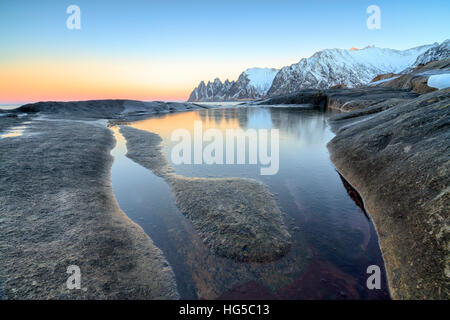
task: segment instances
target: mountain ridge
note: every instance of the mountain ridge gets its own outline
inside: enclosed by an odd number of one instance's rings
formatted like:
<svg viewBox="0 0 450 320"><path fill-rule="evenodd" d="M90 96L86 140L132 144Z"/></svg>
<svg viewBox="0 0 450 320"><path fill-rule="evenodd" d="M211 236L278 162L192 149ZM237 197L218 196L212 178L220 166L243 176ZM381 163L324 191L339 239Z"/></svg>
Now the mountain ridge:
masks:
<svg viewBox="0 0 450 320"><path fill-rule="evenodd" d="M188 101L229 101L259 99L277 95L288 94L305 89L325 89L335 86L349 87L349 88L362 86L368 84L377 75L390 73L397 74L410 72L419 65L438 59L449 57L450 40L446 40L441 43L436 43L419 46L404 50L400 50L370 46L360 49L353 48L349 49L327 49L319 51L307 58L302 58L298 62L282 68L273 75L276 69L262 68L251 68L244 71L235 82L227 80L223 83L217 78L212 82L205 84L203 80L192 92ZM252 85L250 78L253 70L272 70L260 87Z"/></svg>
<svg viewBox="0 0 450 320"><path fill-rule="evenodd" d="M413 65L419 56L437 44L431 44L412 48L405 50L399 50L384 48L380 48L371 46L358 50L334 49L327 49L314 53L311 57L302 59L297 63L281 68L274 80L271 87L268 92L268 96L293 93L303 89L324 89L338 85L344 85L349 88L356 87L369 83L374 77L380 74L393 73L398 73Z"/></svg>
<svg viewBox="0 0 450 320"><path fill-rule="evenodd" d="M207 84L203 81L193 90L189 97L188 101L226 101L241 100L256 99L264 97L269 89L278 70L273 68L249 68L240 74L236 81L229 81L228 79L223 82L217 77L213 82L208 81Z"/></svg>

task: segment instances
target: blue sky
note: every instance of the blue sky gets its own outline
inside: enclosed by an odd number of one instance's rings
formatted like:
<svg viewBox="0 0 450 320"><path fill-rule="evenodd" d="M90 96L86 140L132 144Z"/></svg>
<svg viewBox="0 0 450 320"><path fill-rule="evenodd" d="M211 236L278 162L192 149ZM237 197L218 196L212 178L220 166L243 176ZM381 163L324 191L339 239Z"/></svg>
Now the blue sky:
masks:
<svg viewBox="0 0 450 320"><path fill-rule="evenodd" d="M49 60L68 65L90 60L95 68L95 61L110 61L127 69L135 68L141 61L150 71L165 65L173 78L179 77L184 80L174 80L173 86L187 86L186 93L202 79L211 80L215 77L235 79L245 68L258 66L278 67L297 62L300 58L309 56L319 50L327 48L346 48L373 45L398 49L404 49L428 43L441 42L450 36L450 1L316 1L214 0L116 1L73 0L69 1L47 1L1 0L0 5L0 37L1 41L0 64L18 64L22 62ZM81 30L68 30L65 23L68 16L65 9L73 3L81 8ZM367 17L366 8L373 3L381 8L381 30L369 30L366 26ZM154 81L139 74L140 79L152 85ZM169 80L163 79L159 85L170 84ZM161 78L159 71L154 74Z"/></svg>

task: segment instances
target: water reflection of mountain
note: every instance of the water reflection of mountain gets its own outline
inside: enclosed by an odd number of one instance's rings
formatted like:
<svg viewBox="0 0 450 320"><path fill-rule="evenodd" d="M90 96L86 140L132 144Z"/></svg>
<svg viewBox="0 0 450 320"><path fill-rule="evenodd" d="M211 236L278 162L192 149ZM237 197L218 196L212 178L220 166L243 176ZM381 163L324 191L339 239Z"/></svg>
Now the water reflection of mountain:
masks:
<svg viewBox="0 0 450 320"><path fill-rule="evenodd" d="M209 109L199 110L200 119L205 123L210 123L217 127L227 128L227 124L237 124L243 129L268 129L275 128L279 129L281 136L294 137L307 144L316 144L324 139L327 133L326 113L321 113L317 111L307 110L280 108L231 108L229 109ZM230 125L230 129L235 128Z"/></svg>
<svg viewBox="0 0 450 320"><path fill-rule="evenodd" d="M227 123L234 123L237 121L241 128L246 128L248 123L247 112L242 108L234 108L232 109L207 109L199 110L199 116L203 122L209 122L213 123L218 127L223 126Z"/></svg>
<svg viewBox="0 0 450 320"><path fill-rule="evenodd" d="M288 110L277 108L270 108L271 118L273 123L273 127L279 129L281 135L293 136L305 143L310 144L316 144L325 138L327 131L326 114L317 111L303 110Z"/></svg>

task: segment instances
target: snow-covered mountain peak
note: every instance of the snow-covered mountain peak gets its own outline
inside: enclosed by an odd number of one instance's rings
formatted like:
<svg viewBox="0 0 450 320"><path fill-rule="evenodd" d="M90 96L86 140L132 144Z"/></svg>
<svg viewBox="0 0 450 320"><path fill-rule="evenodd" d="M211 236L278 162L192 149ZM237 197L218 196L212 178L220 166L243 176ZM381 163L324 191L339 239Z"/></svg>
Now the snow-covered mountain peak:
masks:
<svg viewBox="0 0 450 320"><path fill-rule="evenodd" d="M216 78L213 82L209 81L205 86L203 80L199 85L191 94L188 101L222 101L248 99L256 99L265 96L272 84L274 78L278 71L278 69L266 68L250 68L241 73L237 81L232 81L226 80L222 83L220 79Z"/></svg>
<svg viewBox="0 0 450 320"><path fill-rule="evenodd" d="M323 89L338 85L353 87L368 84L376 75L391 73L406 73L419 65L425 64L431 61L444 59L450 57L450 39L440 43L420 46L405 50L399 50L369 46L362 49L353 48L349 49L327 49L314 53L311 57L302 59L297 63L284 67L279 70L267 68L251 68L244 71L235 82L226 80L223 84L218 78L206 85L202 82L195 88L188 101L221 101L230 100L253 99L269 96L291 93L304 89Z"/></svg>
<svg viewBox="0 0 450 320"><path fill-rule="evenodd" d="M447 39L440 44L436 43L430 48L417 57L416 61L414 62L413 67L416 67L420 65L424 65L429 62L432 61L439 60L450 57L450 39Z"/></svg>
<svg viewBox="0 0 450 320"><path fill-rule="evenodd" d="M265 95L270 88L272 84L274 78L279 70L272 68L250 68L246 70L245 69L244 73L249 80L249 85L254 87L261 95Z"/></svg>
<svg viewBox="0 0 450 320"><path fill-rule="evenodd" d="M417 57L433 47L435 45L427 45L405 50L397 50L370 46L359 50L341 49L327 49L314 53L311 57L302 59L297 63L287 67L282 68L275 77L271 87L268 92L268 95L274 95L290 93L303 89L312 88L324 89L336 85L344 85L348 87L353 87L366 84L378 74L391 73L398 73L412 65L416 61Z"/></svg>

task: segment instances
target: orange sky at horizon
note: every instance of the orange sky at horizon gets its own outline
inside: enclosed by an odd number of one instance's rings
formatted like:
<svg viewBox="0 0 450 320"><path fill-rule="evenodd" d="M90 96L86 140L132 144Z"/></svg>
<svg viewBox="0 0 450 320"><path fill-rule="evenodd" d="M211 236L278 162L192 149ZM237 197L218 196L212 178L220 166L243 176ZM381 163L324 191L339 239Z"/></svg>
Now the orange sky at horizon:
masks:
<svg viewBox="0 0 450 320"><path fill-rule="evenodd" d="M448 39L450 1L432 0L433 4L422 2L378 0L383 7L383 27L376 30L367 28L367 7L359 1L339 2L331 0L317 1L274 0L244 1L151 1L98 1L80 0L76 3L78 14L68 12L69 3L62 1L1 0L0 5L0 20L2 47L0 51L0 104L14 104L43 101L57 101L103 99L118 99L186 101L192 91L201 81L236 80L242 72L249 68L280 68L291 65L321 50L335 48L363 48L368 45L403 50ZM72 23L76 19L80 22L76 27ZM411 21L426 21L426 23L411 23Z"/></svg>
<svg viewBox="0 0 450 320"><path fill-rule="evenodd" d="M168 101L186 101L192 91L202 80L206 82L211 80L211 69L222 81L226 79L236 80L240 73L246 69L244 65L248 65L248 61L222 61L203 59L175 61L169 57L165 59L145 59L141 58L133 60L115 58L95 57L39 57L21 56L0 61L0 103L20 103L44 101L70 101L104 99L127 99L147 101L159 100Z"/></svg>
<svg viewBox="0 0 450 320"><path fill-rule="evenodd" d="M179 81L172 79L169 84L162 73L163 66L156 68L152 66L146 66L142 67L102 60L93 61L79 60L69 62L44 60L44 61L19 60L12 63L0 64L0 85L2 89L0 93L0 102L5 103L47 101L63 101L105 99L130 99L147 101L154 100L169 100L178 101L187 100L192 88L183 78Z"/></svg>

